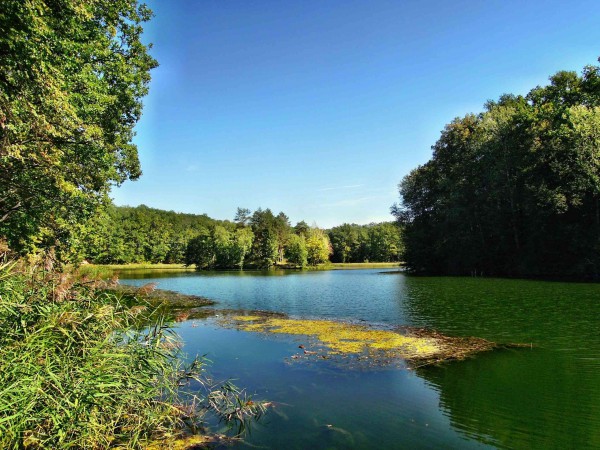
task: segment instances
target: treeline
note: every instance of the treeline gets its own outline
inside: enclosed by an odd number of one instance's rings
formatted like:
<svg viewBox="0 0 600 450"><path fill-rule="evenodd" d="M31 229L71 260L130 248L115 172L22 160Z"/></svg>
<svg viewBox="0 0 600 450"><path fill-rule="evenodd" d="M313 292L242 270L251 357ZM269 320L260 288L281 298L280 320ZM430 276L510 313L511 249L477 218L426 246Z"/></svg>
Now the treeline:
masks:
<svg viewBox="0 0 600 450"><path fill-rule="evenodd" d="M151 208L144 205L134 207L109 205L98 210L96 215L89 221L79 224L77 230L71 238L68 259L75 262L83 260L100 264L120 264L146 262L151 263L183 263L189 241L206 230L223 223L204 215L185 214Z"/></svg>
<svg viewBox="0 0 600 450"><path fill-rule="evenodd" d="M247 267L268 268L276 264L288 264L301 267L318 265L327 262L332 249L326 233L317 227L310 227L303 221L292 227L288 218L283 212L275 216L270 209L262 210L260 208L252 213L247 209L239 208L233 223L224 223L208 228L189 242L185 258L186 265L195 264L197 268L240 268Z"/></svg>
<svg viewBox="0 0 600 450"><path fill-rule="evenodd" d="M268 268L276 264L297 267L313 266L329 262L381 262L398 261L402 243L399 227L393 223L362 225L347 224L327 230L309 226L306 222L302 221L292 226L287 216L282 212L276 215L269 209L252 211L240 207L232 221L215 220L205 215L184 214L150 208L144 205L136 207L119 207L110 205L84 224L72 236L68 259L102 264L151 263L165 263L194 264L199 268L211 269L242 268Z"/></svg>
<svg viewBox="0 0 600 450"><path fill-rule="evenodd" d="M549 86L533 88L526 96L505 95L486 104L484 112L456 119L446 126L433 149L433 158L407 175L400 184L401 204L391 208L405 229L405 262L412 271L440 274L475 274L512 276L597 277L600 272L600 67L588 65L580 76L574 72L560 72L551 77Z"/></svg>
<svg viewBox="0 0 600 450"><path fill-rule="evenodd" d="M395 262L400 261L404 250L401 228L397 224L389 222L365 225L345 224L332 228L327 232L331 242L333 251L331 258L331 262L342 263L367 262Z"/></svg>

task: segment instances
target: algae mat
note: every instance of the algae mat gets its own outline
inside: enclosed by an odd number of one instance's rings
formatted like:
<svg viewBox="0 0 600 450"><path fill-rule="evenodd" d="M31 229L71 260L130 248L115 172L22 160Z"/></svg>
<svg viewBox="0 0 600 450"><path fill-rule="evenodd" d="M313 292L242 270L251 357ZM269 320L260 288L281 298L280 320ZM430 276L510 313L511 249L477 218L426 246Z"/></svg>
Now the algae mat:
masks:
<svg viewBox="0 0 600 450"><path fill-rule="evenodd" d="M303 344L298 347L303 350L290 358L295 359L313 357L327 359L335 357L351 357L384 365L394 361L405 361L410 366L421 366L469 357L477 353L507 346L494 343L484 339L471 337L467 338L449 337L433 331L419 328L404 327L393 329L378 329L367 325L325 320L300 319L256 313L245 315L227 315L219 321L226 326L233 326L238 329L250 332L283 334L304 337L313 350L307 350Z"/></svg>

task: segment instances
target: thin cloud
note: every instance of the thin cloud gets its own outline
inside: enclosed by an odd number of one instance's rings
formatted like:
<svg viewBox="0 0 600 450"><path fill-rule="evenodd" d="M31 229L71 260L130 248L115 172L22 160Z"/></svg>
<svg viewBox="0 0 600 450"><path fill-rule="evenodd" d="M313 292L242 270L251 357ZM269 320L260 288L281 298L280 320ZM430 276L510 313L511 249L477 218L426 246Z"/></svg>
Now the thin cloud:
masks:
<svg viewBox="0 0 600 450"><path fill-rule="evenodd" d="M334 187L330 187L318 189L319 192L335 190L351 189L361 187L365 185L363 184L357 184L355 185L349 185Z"/></svg>

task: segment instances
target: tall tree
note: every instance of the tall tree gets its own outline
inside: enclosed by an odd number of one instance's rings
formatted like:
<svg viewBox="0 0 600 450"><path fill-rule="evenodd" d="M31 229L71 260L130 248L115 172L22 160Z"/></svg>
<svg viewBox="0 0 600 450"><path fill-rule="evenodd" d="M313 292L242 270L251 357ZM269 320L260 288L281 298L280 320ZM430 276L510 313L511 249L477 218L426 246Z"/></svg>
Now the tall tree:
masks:
<svg viewBox="0 0 600 450"><path fill-rule="evenodd" d="M250 209L238 207L234 218L234 222L240 226L242 227L248 225L251 219L251 213Z"/></svg>
<svg viewBox="0 0 600 450"><path fill-rule="evenodd" d="M285 248L288 244L288 241L291 234L291 227L288 216L281 212L275 217L274 225L277 237L278 255L277 261L280 263L284 260L284 252Z"/></svg>
<svg viewBox="0 0 600 450"><path fill-rule="evenodd" d="M310 229L310 226L304 221L299 221L294 227L294 232L299 235L302 235L306 237Z"/></svg>
<svg viewBox="0 0 600 450"><path fill-rule="evenodd" d="M134 126L141 116L142 108L141 98L147 93L151 69L157 65L141 40L143 23L151 18L151 10L134 0L4 0L0 9L0 232L14 249L24 251L34 245L51 245L81 219L91 215L106 197L109 188L128 179L136 179L141 174L136 147L132 142Z"/></svg>
<svg viewBox="0 0 600 450"><path fill-rule="evenodd" d="M270 209L263 210L260 208L254 212L250 221L253 234L255 238L252 249L252 258L256 266L263 268L268 268L274 265L277 261L279 257L279 247L277 227L277 221Z"/></svg>
<svg viewBox="0 0 600 450"><path fill-rule="evenodd" d="M447 125L433 148L432 159L406 176L399 185L403 203L392 211L405 226L405 260L412 270L436 273L600 277L600 67L588 66L580 76L573 72L560 72L551 77L549 86L533 88L526 97L504 95L496 102L488 102L483 112L477 115L470 114Z"/></svg>

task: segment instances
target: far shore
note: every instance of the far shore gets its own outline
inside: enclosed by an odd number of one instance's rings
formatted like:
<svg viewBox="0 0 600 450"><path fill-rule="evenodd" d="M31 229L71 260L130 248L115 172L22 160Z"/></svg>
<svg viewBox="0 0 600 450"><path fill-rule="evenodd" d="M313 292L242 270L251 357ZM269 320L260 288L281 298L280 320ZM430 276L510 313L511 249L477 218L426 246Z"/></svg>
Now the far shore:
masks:
<svg viewBox="0 0 600 450"><path fill-rule="evenodd" d="M399 262L366 262L362 263L331 263L323 266L324 269L338 270L343 269L355 269L378 268L399 268L403 266L403 263Z"/></svg>
<svg viewBox="0 0 600 450"><path fill-rule="evenodd" d="M195 271L195 265L187 266L183 264L172 264L134 263L132 264L87 264L83 266L92 269L118 271L141 270L162 270L185 271ZM306 270L338 270L357 269L380 268L397 268L402 267L402 263L396 262L365 262L361 263L330 263L317 266L306 267ZM286 269L296 269L285 265L274 265L271 270ZM243 270L252 271L258 270L254 268L248 268ZM228 271L233 269L224 269Z"/></svg>

